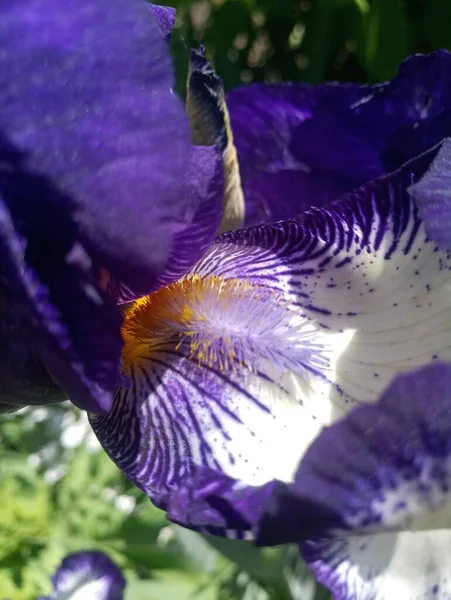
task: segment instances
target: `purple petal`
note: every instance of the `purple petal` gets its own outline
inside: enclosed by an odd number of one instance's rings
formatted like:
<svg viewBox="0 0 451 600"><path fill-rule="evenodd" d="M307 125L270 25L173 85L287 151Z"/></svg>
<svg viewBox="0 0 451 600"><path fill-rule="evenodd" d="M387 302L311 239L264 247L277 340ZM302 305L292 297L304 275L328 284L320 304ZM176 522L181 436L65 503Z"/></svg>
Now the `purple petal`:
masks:
<svg viewBox="0 0 451 600"><path fill-rule="evenodd" d="M419 182L412 186L409 191L414 197L419 207L420 214L425 223L426 230L433 241L443 248L451 250L451 137L444 141L440 150L431 167Z"/></svg>
<svg viewBox="0 0 451 600"><path fill-rule="evenodd" d="M29 231L25 226L20 232L15 229L13 219L6 206L0 203L0 249L2 258L0 280L3 316L1 328L2 354L0 365L2 377L1 398L7 404L35 404L64 399L61 392L50 379L43 365L51 372L54 378L77 405L85 409L96 411L109 409L111 405L111 391L117 384L119 377L118 367L122 343L120 333L121 318L115 306L97 284L96 273L88 256L74 234L72 225L63 218L58 218L59 235L47 239L45 227Z"/></svg>
<svg viewBox="0 0 451 600"><path fill-rule="evenodd" d="M364 147L355 140L352 148L341 124L343 116L348 121L349 107L359 101L370 92L369 88L347 84L343 86L331 85L313 87L303 84L261 85L257 84L233 90L227 98L232 128L237 149L246 204L246 223L250 224L292 217L313 205L320 206L338 198L343 192L348 191L383 172L375 150ZM322 105L323 114L330 106L335 112L328 118L329 124L324 130L309 136L304 152L307 156L296 156L291 149L297 131L311 120L316 124L315 115ZM339 154L344 155L345 149L340 150L340 144L346 145L350 163L358 156L359 163L365 161L368 167L363 173L340 174L340 169L334 170L334 158ZM330 121L336 124L335 131L329 136ZM312 186L310 180L312 176L319 184ZM310 157L310 153L316 157L316 164ZM331 141L334 149L329 151Z"/></svg>
<svg viewBox="0 0 451 600"><path fill-rule="evenodd" d="M169 38L173 28L174 28L176 17L176 12L175 8L163 6L153 5L155 4L149 4L150 9L157 21L161 34L167 39Z"/></svg>
<svg viewBox="0 0 451 600"><path fill-rule="evenodd" d="M271 527L266 522L259 538L262 543L268 540L264 533L280 538L280 521L284 522L283 529L288 532L288 522L291 527L290 539L302 539L304 522L311 529L311 517L315 520L317 538L333 538L307 542L302 545L304 556L320 580L340 599L368 597L377 589L379 598L396 598L401 591L406 598L433 597L432 590L437 587L437 598L451 592L449 569L451 534L449 527L451 520L451 417L449 408L451 400L451 366L442 364L429 367L397 378L376 405L360 407L342 421L324 430L308 451L300 466L292 494L299 499L298 506L288 514L285 510L273 510ZM380 533L398 530L403 533ZM326 516L321 522L319 515Z"/></svg>
<svg viewBox="0 0 451 600"><path fill-rule="evenodd" d="M264 173L252 179L247 185L245 192L245 204L246 224L261 223L286 219L289 215L294 216L303 212L314 206L324 206L349 191L353 187L347 181L338 181L335 176L327 173L288 169L273 173Z"/></svg>
<svg viewBox="0 0 451 600"><path fill-rule="evenodd" d="M100 288L101 267L129 288L151 289L164 272L173 256L173 248L199 206L186 202L184 178L179 176L188 170L191 149L189 126L183 107L172 92L172 67L169 51L146 4L138 0L113 0L106 5L99 0L84 3L77 1L10 0L0 5L0 38L3 51L0 58L0 148L1 158L0 179L3 261L0 274L9 313L1 332L4 352L1 369L7 404L54 400L61 395L46 370L78 406L95 411L110 409L112 389L117 385L121 344L119 315ZM201 180L204 190L210 187L205 178L215 172L216 160L211 152L211 166L204 155ZM192 257L193 264L203 250L201 242L199 253Z"/></svg>
<svg viewBox="0 0 451 600"><path fill-rule="evenodd" d="M200 465L255 488L276 479L291 482L302 456L324 426L340 419L359 403L375 402L395 374L437 359L451 360L450 256L436 248L427 237L407 187L423 175L436 153L436 148L391 175L370 184L324 209L312 209L296 220L255 227L220 236L197 266L183 279L135 303L127 313L124 329L124 374L130 383L118 389L111 414L92 417L91 423L104 448L130 479L160 504L169 505L168 495L177 494Z"/></svg>
<svg viewBox="0 0 451 600"><path fill-rule="evenodd" d="M143 296L178 279L187 273L195 263L206 251L211 244L216 234L221 220L223 187L223 174L221 157L214 147L203 147L197 146L192 148L188 170L185 176L185 184L183 192L185 211L179 224L174 227L172 243L167 267L150 288L147 283L142 287L129 288L114 278L110 279L109 290L115 299L121 302L127 302Z"/></svg>
<svg viewBox="0 0 451 600"><path fill-rule="evenodd" d="M309 206L323 206L367 181L395 170L407 161L437 144L451 132L451 54L442 50L427 56L414 56L402 63L396 78L390 83L368 86L329 84L312 87L304 84L253 85L234 90L228 95L228 104L240 165L246 200L247 223L293 217Z"/></svg>
<svg viewBox="0 0 451 600"><path fill-rule="evenodd" d="M46 224L49 237L59 230L54 210L65 213L78 228L80 240L97 263L130 287L155 281L166 267L174 232L184 213L183 174L187 171L190 146L189 125L182 105L172 91L173 73L169 50L147 5L141 0L92 0L88 3L72 0L62 3L58 0L9 0L0 6L0 34L2 49L0 69L0 131L4 138L2 145L2 193L9 208L23 212L30 224L37 213ZM18 163L22 172L43 176L43 184L36 188L25 180L17 181Z"/></svg>
<svg viewBox="0 0 451 600"><path fill-rule="evenodd" d="M99 551L85 551L69 555L65 558L52 579L54 588L50 600L122 600L124 596L125 580L119 567L105 554Z"/></svg>
<svg viewBox="0 0 451 600"><path fill-rule="evenodd" d="M153 498L157 505L167 511L167 515L170 520L186 527L205 533L238 539L249 538L253 536L251 532L261 515L263 509L266 505L269 498L275 494L278 487L284 485L276 481L271 481L264 485L254 487L246 485L225 475L219 471L200 466L194 470L193 476L183 481L181 485L165 491L161 496Z"/></svg>

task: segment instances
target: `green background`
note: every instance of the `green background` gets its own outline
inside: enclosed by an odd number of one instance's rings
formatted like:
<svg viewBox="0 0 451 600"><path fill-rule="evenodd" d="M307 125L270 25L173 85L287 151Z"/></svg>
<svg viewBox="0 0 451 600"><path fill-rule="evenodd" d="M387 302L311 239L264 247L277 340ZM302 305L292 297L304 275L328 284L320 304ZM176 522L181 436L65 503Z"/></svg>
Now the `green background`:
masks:
<svg viewBox="0 0 451 600"><path fill-rule="evenodd" d="M182 88L186 73L186 48L202 43L206 45L208 55L228 89L253 81L296 81L316 84L326 81L378 82L394 77L399 63L406 57L417 52L426 53L438 48L451 48L451 2L447 0L221 0L183 1L169 3L178 9L177 27L172 42L175 54L179 84Z"/></svg>
<svg viewBox="0 0 451 600"><path fill-rule="evenodd" d="M15 416L3 416L0 420L0 480L2 499L0 514L0 599L31 600L50 590L49 576L66 553L82 549L99 548L109 553L124 569L128 582L126 600L325 600L329 595L312 578L303 566L295 547L258 550L248 544L208 538L167 524L163 513L152 507L146 498L130 485L104 454L93 445L85 419L70 404L31 412L26 410ZM394 77L400 60L411 54L451 46L451 0L240 0L214 1L203 0L199 2L180 1L172 4L178 8L177 26L171 41L176 66L178 91L183 94L189 48L204 42L209 57L223 79L226 89L254 81L293 81L319 83L327 80L375 82Z"/></svg>

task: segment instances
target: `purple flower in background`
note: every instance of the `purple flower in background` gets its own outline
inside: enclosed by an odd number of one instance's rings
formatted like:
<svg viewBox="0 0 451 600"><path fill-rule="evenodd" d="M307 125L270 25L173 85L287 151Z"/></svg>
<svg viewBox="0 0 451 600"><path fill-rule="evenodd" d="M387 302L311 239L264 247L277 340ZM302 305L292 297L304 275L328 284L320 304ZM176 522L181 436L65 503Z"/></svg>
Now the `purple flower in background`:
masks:
<svg viewBox="0 0 451 600"><path fill-rule="evenodd" d="M448 510L450 435L448 403L451 351L451 254L449 250L449 136L451 132L451 56L445 51L405 61L395 81L377 86L251 86L230 94L230 124L221 84L200 51L193 52L186 110L172 92L172 72L166 40L173 22L173 12L137 0L77 1L8 0L0 9L0 34L8 67L0 70L0 115L2 164L0 174L2 336L4 404L11 394L55 395L54 380L77 405L90 411L91 425L111 459L173 520L191 528L234 537L254 536L261 545L296 541L318 577L341 598L391 598L450 595ZM242 220L243 182L248 224L275 218L286 220L215 235ZM121 341L119 312L115 303L139 298L126 309Z"/></svg>
<svg viewBox="0 0 451 600"><path fill-rule="evenodd" d="M123 600L126 582L120 569L107 555L99 551L85 551L69 555L65 558L52 578L53 588L51 596L45 600Z"/></svg>

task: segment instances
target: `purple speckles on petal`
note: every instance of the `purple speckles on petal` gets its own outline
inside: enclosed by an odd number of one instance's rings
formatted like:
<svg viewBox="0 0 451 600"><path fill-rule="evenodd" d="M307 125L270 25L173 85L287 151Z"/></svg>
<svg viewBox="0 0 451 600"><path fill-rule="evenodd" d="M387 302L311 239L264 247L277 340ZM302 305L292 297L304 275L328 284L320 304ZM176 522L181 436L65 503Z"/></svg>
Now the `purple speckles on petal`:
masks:
<svg viewBox="0 0 451 600"><path fill-rule="evenodd" d="M297 421L301 419L301 406L291 400L297 389L288 374L293 371L305 377L328 366L314 329L293 313L282 297L270 290L241 280L228 281L216 276L202 278L194 274L148 297L128 312L124 329L124 366L126 375L133 377L134 387L118 391L113 409L107 417L92 417L92 426L109 454L136 484L152 497L168 488L177 488L197 465L219 470L251 484L266 482L277 476L287 479L293 475L298 455L293 449L298 437ZM119 422L119 415L130 423L119 445L112 432ZM267 443L266 434L270 430L276 450Z"/></svg>

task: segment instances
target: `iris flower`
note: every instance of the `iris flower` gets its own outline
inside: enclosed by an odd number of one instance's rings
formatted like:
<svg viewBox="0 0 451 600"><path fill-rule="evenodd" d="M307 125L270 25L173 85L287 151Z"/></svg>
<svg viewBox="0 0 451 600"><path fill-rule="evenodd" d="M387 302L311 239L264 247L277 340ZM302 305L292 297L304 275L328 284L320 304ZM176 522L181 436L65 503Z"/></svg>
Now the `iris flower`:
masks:
<svg viewBox="0 0 451 600"><path fill-rule="evenodd" d="M107 555L99 551L84 551L66 556L52 578L53 588L51 596L39 600L122 600L124 596L125 580L121 570Z"/></svg>
<svg viewBox="0 0 451 600"><path fill-rule="evenodd" d="M0 184L2 204L3 382L5 403L36 402L47 389L51 401L64 391L75 404L89 411L92 427L112 461L174 521L190 528L233 537L254 537L259 545L298 541L305 560L337 598L444 598L451 594L449 510L451 409L451 240L448 187L450 170L451 100L451 55L444 51L406 60L394 82L371 87L352 85L255 85L232 92L228 99L230 122L219 82L201 53L194 52L186 109L171 91L172 74L167 45L171 13L136 0L47 2L10 0L0 7L2 48L0 124L4 137ZM247 228L224 233L223 213L240 222L241 182L245 194ZM133 301L125 310L121 345L121 316L114 302Z"/></svg>

